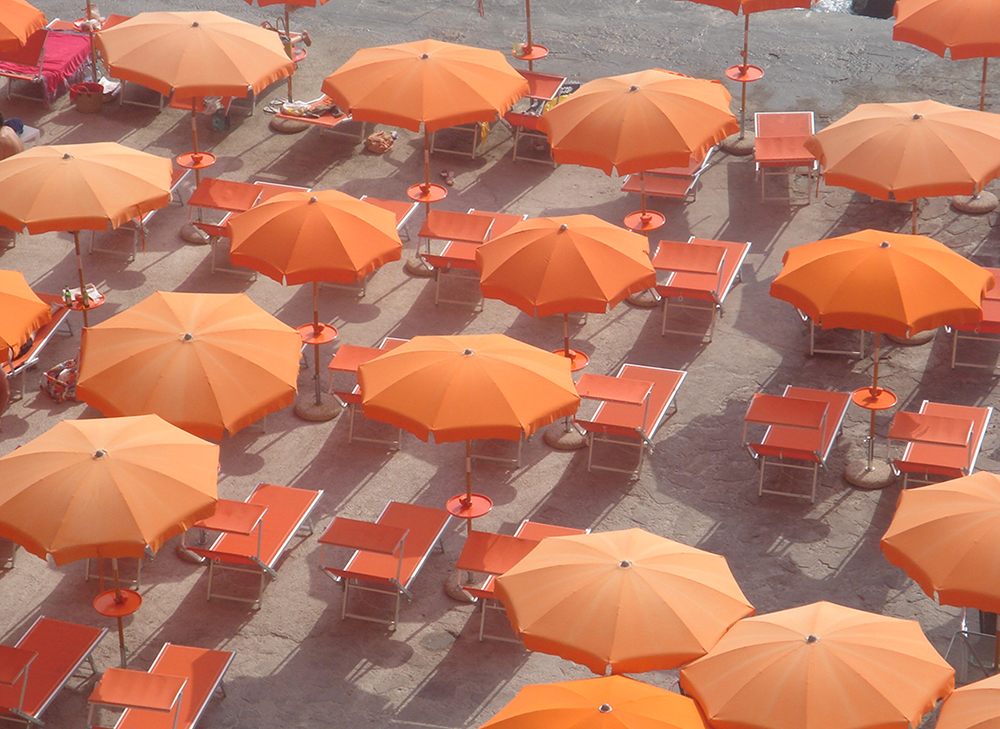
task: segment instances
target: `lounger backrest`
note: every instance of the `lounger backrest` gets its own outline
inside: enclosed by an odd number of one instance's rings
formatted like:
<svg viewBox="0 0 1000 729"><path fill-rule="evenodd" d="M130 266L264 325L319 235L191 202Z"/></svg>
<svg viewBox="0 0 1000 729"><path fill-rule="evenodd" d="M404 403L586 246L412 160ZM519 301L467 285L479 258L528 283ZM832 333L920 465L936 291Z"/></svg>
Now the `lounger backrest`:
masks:
<svg viewBox="0 0 1000 729"><path fill-rule="evenodd" d="M532 114L508 111L504 115L504 119L510 124L515 127L519 127L531 131L540 131L540 123L541 116Z"/></svg>
<svg viewBox="0 0 1000 729"><path fill-rule="evenodd" d="M351 559L347 569L353 576L377 582L387 583L396 578L398 568L402 587L407 587L420 571L431 549L440 537L451 516L446 510L394 501L389 501L376 523L407 530L401 561L397 556L358 551Z"/></svg>
<svg viewBox="0 0 1000 729"><path fill-rule="evenodd" d="M308 515L323 492L268 484L259 484L252 494L245 500L250 503L268 506L261 525L260 561L272 568ZM229 562L254 563L253 559L258 553L258 535L255 531L248 535L224 533L215 542L207 556Z"/></svg>
<svg viewBox="0 0 1000 729"><path fill-rule="evenodd" d="M779 137L783 138L802 137L807 137L814 134L814 114L810 111L798 111L794 112L759 112L755 114L755 137Z"/></svg>
<svg viewBox="0 0 1000 729"><path fill-rule="evenodd" d="M782 396L759 394L754 396L746 417L747 422L763 423L768 425L763 437L758 440L745 439L746 445L755 455L780 457L824 463L829 454L846 412L850 396L846 393L787 386Z"/></svg>
<svg viewBox="0 0 1000 729"><path fill-rule="evenodd" d="M478 216L491 218L494 222L490 228L487 240L492 240L502 235L507 232L517 224L527 219L527 215L522 215L507 213L496 213L471 209L468 214Z"/></svg>
<svg viewBox="0 0 1000 729"><path fill-rule="evenodd" d="M528 539L540 540L544 538L555 536L572 536L586 534L589 530L542 523L528 520L524 520L515 533L516 536Z"/></svg>
<svg viewBox="0 0 1000 729"><path fill-rule="evenodd" d="M234 652L183 646L165 643L148 673L180 677L188 679L183 691L176 729L192 729L198 722L216 688L220 683L234 656ZM128 709L122 714L115 729L172 729L174 713L138 709Z"/></svg>
<svg viewBox="0 0 1000 729"><path fill-rule="evenodd" d="M699 273L677 272L666 286L657 286L657 290L664 296L682 296L710 301L718 305L724 302L749 251L750 243L711 240L692 237L687 244L701 246L709 246L725 251L719 273Z"/></svg>
<svg viewBox="0 0 1000 729"><path fill-rule="evenodd" d="M986 429L992 414L992 407L966 406L931 402L924 400L919 413L947 418L963 419L971 422L972 426L971 436L967 447L918 442L908 442L903 457L896 463L906 469L907 464L913 466L922 472L955 477L971 473L975 466Z"/></svg>
<svg viewBox="0 0 1000 729"><path fill-rule="evenodd" d="M16 647L37 653L29 668L28 681L22 711L31 716L38 717L99 643L107 630L51 619L43 616L38 618L25 635L18 642ZM0 685L0 718L9 713L9 709L18 707L20 697L21 685L19 681L14 687Z"/></svg>
<svg viewBox="0 0 1000 729"><path fill-rule="evenodd" d="M10 375L36 361L55 332L63 323L70 310L62 301L61 297L55 295L38 293L37 297L54 307L49 321L38 330L34 336L34 341L29 349L11 362L9 349L0 348L0 367Z"/></svg>
<svg viewBox="0 0 1000 729"><path fill-rule="evenodd" d="M616 376L620 378L629 378L653 383L653 387L648 397L648 408L646 403L638 405L606 401L601 403L591 421L577 421L588 430L628 437L637 437L640 429L647 437L651 438L662 421L669 405L687 373L683 371L625 363L620 369Z"/></svg>
<svg viewBox="0 0 1000 729"><path fill-rule="evenodd" d="M19 64L40 71L44 59L45 43L48 36L48 30L43 28L32 34L21 48L0 54L0 62Z"/></svg>

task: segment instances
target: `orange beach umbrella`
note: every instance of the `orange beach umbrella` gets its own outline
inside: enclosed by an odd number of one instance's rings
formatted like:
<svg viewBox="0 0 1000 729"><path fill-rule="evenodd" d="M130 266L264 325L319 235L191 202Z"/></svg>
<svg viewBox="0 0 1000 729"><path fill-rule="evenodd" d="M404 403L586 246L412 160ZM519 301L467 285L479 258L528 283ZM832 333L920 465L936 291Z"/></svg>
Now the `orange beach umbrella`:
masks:
<svg viewBox="0 0 1000 729"><path fill-rule="evenodd" d="M0 0L0 52L11 52L21 48L33 33L43 28L46 22L43 12L24 0Z"/></svg>
<svg viewBox="0 0 1000 729"><path fill-rule="evenodd" d="M480 729L585 729L592 727L606 729L709 729L704 717L694 700L670 691L622 676L613 676L526 686L502 709L484 725Z"/></svg>
<svg viewBox="0 0 1000 729"><path fill-rule="evenodd" d="M994 612L1000 611L1000 476L987 472L979 472L968 476L901 492L894 517L880 543L884 555L890 563L904 570L928 596L935 597L942 604Z"/></svg>
<svg viewBox="0 0 1000 729"><path fill-rule="evenodd" d="M996 729L1000 723L1000 676L992 676L958 688L943 701L935 727L939 729Z"/></svg>
<svg viewBox="0 0 1000 729"><path fill-rule="evenodd" d="M816 156L823 168L823 176L828 184L845 187L884 200L913 201L912 232L916 234L916 198L976 194L1000 173L1000 115L955 107L930 100L888 104L863 104L805 141L805 147Z"/></svg>
<svg viewBox="0 0 1000 729"><path fill-rule="evenodd" d="M988 65L988 58L1000 56L1000 36L995 32L1000 23L1000 6L992 0L897 0L894 9L896 20L893 27L893 39L916 45L943 57L948 53L953 60L962 59L983 58L983 65L981 86L980 111L984 110Z"/></svg>
<svg viewBox="0 0 1000 729"><path fill-rule="evenodd" d="M699 703L714 729L908 729L919 724L922 716L953 689L954 670L929 643L918 622L880 615L825 602L817 603L740 620L705 656L681 668L681 689Z"/></svg>
<svg viewBox="0 0 1000 729"><path fill-rule="evenodd" d="M51 317L50 306L37 297L26 282L22 273L18 271L0 270L0 313L0 347L4 350L16 350L25 343L32 332L48 322Z"/></svg>
<svg viewBox="0 0 1000 729"><path fill-rule="evenodd" d="M724 557L636 529L545 539L514 567L496 579L496 589L514 629L530 650L554 654L586 666L596 674L642 672L674 668L705 654L735 622L754 612L734 579Z"/></svg>
<svg viewBox="0 0 1000 729"><path fill-rule="evenodd" d="M301 341L297 332L270 315L243 294L220 294L157 292L132 307L83 332L77 397L109 416L153 414L200 437L221 440L225 432L232 434L262 417L295 401Z"/></svg>
<svg viewBox="0 0 1000 729"><path fill-rule="evenodd" d="M313 283L313 331L318 335L322 328L318 311L318 283L322 282L357 283L386 263L400 259L402 246L395 225L395 217L385 210L335 190L313 192L292 192L281 194L229 220L230 257L234 264L254 269L284 284ZM319 347L314 345L315 363L315 404L321 404L319 378Z"/></svg>
<svg viewBox="0 0 1000 729"><path fill-rule="evenodd" d="M357 373L365 416L403 428L425 441L433 435L435 443L466 441L466 497L471 500L471 440L495 438L517 440L562 417L576 412L580 400L571 377L568 360L500 334L485 335L419 336L360 366Z"/></svg>
<svg viewBox="0 0 1000 729"><path fill-rule="evenodd" d="M73 231L80 290L85 286L79 239L79 230L103 230L109 226L113 228L170 203L171 161L112 142L38 146L0 161L0 226L35 234L53 231ZM84 319L87 324L87 312L84 308Z"/></svg>
<svg viewBox="0 0 1000 729"><path fill-rule="evenodd" d="M432 40L412 42L358 50L348 61L323 81L322 91L342 108L350 112L356 121L367 121L402 127L417 132L423 125L424 137L425 185L429 185L429 132L467 123L492 121L505 112L528 91L527 81L511 66L501 52Z"/></svg>
<svg viewBox="0 0 1000 729"><path fill-rule="evenodd" d="M529 219L518 223L503 235L478 247L476 255L483 296L501 300L518 308L531 316L539 317L560 314L564 315L564 355L569 358L568 314L574 312L604 313L632 294L652 287L656 283L655 272L650 262L647 238L586 214L572 216Z"/></svg>

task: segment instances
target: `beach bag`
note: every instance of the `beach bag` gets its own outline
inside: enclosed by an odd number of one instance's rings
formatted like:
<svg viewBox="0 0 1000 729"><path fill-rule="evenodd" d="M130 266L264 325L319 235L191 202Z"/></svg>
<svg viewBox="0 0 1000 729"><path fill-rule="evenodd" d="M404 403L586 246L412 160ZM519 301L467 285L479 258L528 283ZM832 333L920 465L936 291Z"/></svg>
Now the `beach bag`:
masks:
<svg viewBox="0 0 1000 729"><path fill-rule="evenodd" d="M393 145L393 139L386 131L379 131L371 134L365 140L365 146L368 151L377 154L382 154L390 150Z"/></svg>
<svg viewBox="0 0 1000 729"><path fill-rule="evenodd" d="M69 400L75 400L75 389L78 377L78 364L76 359L72 359L63 362L41 374L40 389L56 402L63 402Z"/></svg>

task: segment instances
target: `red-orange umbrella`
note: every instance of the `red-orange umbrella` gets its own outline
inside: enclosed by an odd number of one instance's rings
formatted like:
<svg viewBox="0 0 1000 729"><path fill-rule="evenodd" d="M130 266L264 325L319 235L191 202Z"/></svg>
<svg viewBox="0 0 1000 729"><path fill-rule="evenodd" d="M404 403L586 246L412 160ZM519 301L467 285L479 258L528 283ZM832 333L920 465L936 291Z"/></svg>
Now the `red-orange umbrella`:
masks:
<svg viewBox="0 0 1000 729"><path fill-rule="evenodd" d="M956 689L943 702L934 729L996 729L1000 724L1000 676L993 676Z"/></svg>
<svg viewBox="0 0 1000 729"><path fill-rule="evenodd" d="M484 297L500 299L533 316L539 317L560 314L564 317L564 356L574 361L582 355L569 347L568 313L579 312L604 313L631 294L651 288L656 283L655 272L650 262L647 238L586 214L572 216L531 219L518 223L505 234L480 246L475 253Z"/></svg>
<svg viewBox="0 0 1000 729"><path fill-rule="evenodd" d="M6 52L15 51L24 45L28 37L45 26L45 20L44 13L24 0L0 0L0 52Z"/></svg>
<svg viewBox="0 0 1000 729"><path fill-rule="evenodd" d="M51 317L51 307L36 296L25 280L23 274L18 271L0 270L0 339L0 348L16 351L26 341L32 332L48 322Z"/></svg>
<svg viewBox="0 0 1000 729"><path fill-rule="evenodd" d="M909 729L918 725L922 716L953 690L954 671L929 642L917 621L889 617L825 602L817 603L744 619L736 623L705 656L681 668L681 689L699 703L714 729Z"/></svg>
<svg viewBox="0 0 1000 729"><path fill-rule="evenodd" d="M992 0L897 0L894 9L896 20L893 27L893 39L910 43L926 49L942 57L948 53L952 59L966 59L983 57L983 64L981 87L980 110L984 109L989 57L1000 57L1000 36L995 30L1000 26L1000 6Z"/></svg>
<svg viewBox="0 0 1000 729"><path fill-rule="evenodd" d="M732 576L726 558L637 529L546 538L511 570L497 578L496 593L505 605L511 624L529 649L554 654L581 664L596 673L630 673L675 668L708 652L732 625L754 611Z"/></svg>

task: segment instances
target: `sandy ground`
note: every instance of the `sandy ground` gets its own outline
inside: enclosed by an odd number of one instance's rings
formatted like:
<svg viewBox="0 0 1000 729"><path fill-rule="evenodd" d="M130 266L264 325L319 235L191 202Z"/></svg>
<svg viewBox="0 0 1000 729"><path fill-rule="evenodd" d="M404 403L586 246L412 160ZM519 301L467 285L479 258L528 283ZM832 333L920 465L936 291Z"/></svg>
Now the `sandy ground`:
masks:
<svg viewBox="0 0 1000 729"><path fill-rule="evenodd" d="M812 205L762 204L751 158L716 155L695 203L655 202L668 219L658 238L702 237L753 241L741 284L731 293L711 343L659 334L660 313L623 306L572 326L573 342L592 357L588 372L611 373L624 361L687 369L689 376L678 396L679 412L665 422L638 479L587 473L585 452L554 452L537 437L526 444L522 469L476 464L473 484L497 505L476 527L510 533L524 517L598 530L638 527L724 555L758 613L824 600L919 621L942 653L958 624L958 609L939 607L880 555L877 543L891 517L899 486L871 493L852 489L841 478L846 459L861 455L867 414L851 409L813 504L756 495L757 469L741 445L742 417L751 394L794 385L851 390L871 381L871 359L806 355L807 332L789 305L769 298L768 287L788 247L867 227L908 232L910 209L827 187ZM202 725L219 727L396 726L465 727L483 724L525 684L588 677L587 669L513 644L477 641L475 607L454 602L441 589L461 548L465 528L455 523L419 578L398 630L339 618L340 588L321 574L316 536L294 541L259 612L237 603L205 600L206 572L177 558L170 543L144 569L143 607L126 625L132 666L146 668L164 641L236 650L225 700L212 703ZM972 107L978 100L978 62L951 62L891 40L888 21L804 11L775 11L752 19L751 58L768 73L750 92L749 110L813 109L824 126L862 102L927 98ZM440 507L462 484L461 444L431 445L407 435L401 451L347 443L345 419L316 424L300 420L288 409L268 417L266 433L253 426L221 442L220 495L241 499L260 481L326 491L315 514L319 530L336 514L372 520L390 498ZM535 39L554 51L538 68L583 80L657 66L715 79L738 58L743 20L717 9L681 2L562 0L533 7ZM201 140L221 158L213 174L235 180L264 180L400 199L421 174L420 138L403 131L393 151L380 158L312 130L293 137L271 133L263 102L282 94L280 87L264 94L255 114L218 134L201 118ZM320 81L359 48L429 37L505 50L522 37L523 7L519 0L486 0L486 18L479 18L473 2L381 2L338 2L295 14L295 24L309 28L315 41L295 80L296 97L317 97ZM433 304L433 284L391 264L374 276L364 299L328 289L321 296L321 315L340 329L340 342L371 345L384 336L501 332L549 349L560 343L560 319L534 320L497 301L488 301L481 313ZM480 160L438 155L433 170L454 169L458 181L442 208L508 211L536 216L589 212L616 223L638 203L618 191L620 181L589 169L511 163L509 131L497 125ZM159 290L245 292L291 326L310 320L309 290L209 271L209 248L185 245L176 235L189 212L173 205L156 217L145 251L131 264L107 254L85 255L87 274L109 297L91 321L101 321ZM99 115L81 115L63 96L50 110L28 101L4 101L2 111L43 129L45 144L110 140L171 157L190 147L186 115L107 105ZM22 551L15 569L0 574L0 639L13 644L38 614L114 628L89 607L97 587L84 582L81 563L56 569ZM882 374L905 410L915 410L924 398L964 404L994 403L994 379L989 372L949 369L950 340L941 331L931 343L917 347L887 346ZM76 276L68 234L28 235L0 255L0 266L21 270L38 291L58 291ZM947 200L931 200L921 207L919 228L980 263L998 265L994 216L970 217L950 211ZM56 404L37 391L38 371L28 374L28 395L1 416L0 453L46 432L58 419L99 416L82 404ZM86 693L64 692L44 714L51 729L82 726ZM275 14L235 1L171 2L176 8L212 7L257 23ZM72 337L57 337L44 355L44 367L74 355L79 327ZM1000 442L995 426L989 429L978 465L995 470ZM49 17L78 18L77 2L42 2ZM100 666L116 665L118 651L111 635L95 653ZM666 687L677 672L655 672L640 678ZM154 5L137 2L101 10L134 13ZM312 374L303 370L299 385L308 392ZM878 419L883 434L890 415Z"/></svg>

